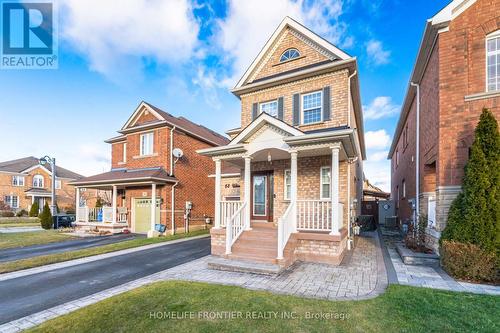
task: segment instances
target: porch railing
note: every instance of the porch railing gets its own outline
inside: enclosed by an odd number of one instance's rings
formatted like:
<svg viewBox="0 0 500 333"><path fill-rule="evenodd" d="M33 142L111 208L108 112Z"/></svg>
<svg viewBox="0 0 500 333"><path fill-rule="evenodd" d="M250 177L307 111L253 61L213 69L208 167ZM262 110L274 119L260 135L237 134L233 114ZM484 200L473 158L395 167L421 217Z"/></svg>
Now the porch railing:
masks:
<svg viewBox="0 0 500 333"><path fill-rule="evenodd" d="M226 254L231 254L231 250L232 246L244 230L246 223L245 212L246 202L240 206L232 216L227 220L226 229Z"/></svg>
<svg viewBox="0 0 500 333"><path fill-rule="evenodd" d="M293 214L295 203L291 202L282 217L278 218L278 246L277 259L283 259L284 250L291 234L294 230L294 224L293 226L294 221Z"/></svg>
<svg viewBox="0 0 500 333"><path fill-rule="evenodd" d="M228 221L238 210L242 205L242 201L221 201L220 203L221 215L221 227L225 227L226 226Z"/></svg>
<svg viewBox="0 0 500 333"><path fill-rule="evenodd" d="M332 210L332 205L331 201L315 200L297 200L297 230L318 231L332 231L332 224L333 215ZM344 217L343 214L343 203L338 203L337 209L339 210L339 219L338 217L339 230L342 229Z"/></svg>
<svg viewBox="0 0 500 333"><path fill-rule="evenodd" d="M78 208L78 222L113 222L113 207L90 207L84 206ZM117 207L117 218L116 222L122 223L126 223L128 214L126 207Z"/></svg>

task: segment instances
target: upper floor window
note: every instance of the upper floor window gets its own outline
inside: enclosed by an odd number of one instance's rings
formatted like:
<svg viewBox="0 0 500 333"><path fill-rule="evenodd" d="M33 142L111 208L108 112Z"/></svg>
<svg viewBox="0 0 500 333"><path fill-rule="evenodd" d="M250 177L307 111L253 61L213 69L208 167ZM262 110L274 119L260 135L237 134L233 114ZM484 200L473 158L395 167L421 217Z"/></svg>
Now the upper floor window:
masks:
<svg viewBox="0 0 500 333"><path fill-rule="evenodd" d="M44 187L44 177L41 175L35 175L33 178L33 187L42 188Z"/></svg>
<svg viewBox="0 0 500 333"><path fill-rule="evenodd" d="M56 179L55 183L55 187L56 189L60 189L62 188L62 184L61 180L57 179Z"/></svg>
<svg viewBox="0 0 500 333"><path fill-rule="evenodd" d="M260 103L259 108L260 106L260 113L262 113L264 112L274 117L277 117L278 113L278 104L277 100L273 100L275 101L263 102L265 103Z"/></svg>
<svg viewBox="0 0 500 333"><path fill-rule="evenodd" d="M122 157L123 155L122 162L126 162L127 154L127 143L124 143L123 146L123 152Z"/></svg>
<svg viewBox="0 0 500 333"><path fill-rule="evenodd" d="M300 54L298 50L294 48L290 48L292 49L288 49L281 55L280 59L280 62L282 62L296 58L300 57Z"/></svg>
<svg viewBox="0 0 500 333"><path fill-rule="evenodd" d="M322 199L329 199L330 197L330 190L331 178L330 167L322 167L320 170L320 192L321 190L320 197Z"/></svg>
<svg viewBox="0 0 500 333"><path fill-rule="evenodd" d="M153 132L149 132L151 133L147 133L141 134L140 139L140 154L141 156L152 155L153 153L153 142L154 136Z"/></svg>
<svg viewBox="0 0 500 333"><path fill-rule="evenodd" d="M15 186L24 186L25 182L25 180L24 176L12 176L12 185Z"/></svg>
<svg viewBox="0 0 500 333"><path fill-rule="evenodd" d="M486 41L487 47L487 91L495 91L500 90L500 31L494 32L494 36L489 37Z"/></svg>
<svg viewBox="0 0 500 333"><path fill-rule="evenodd" d="M19 208L19 197L17 196L5 196L4 198L4 202L11 208Z"/></svg>
<svg viewBox="0 0 500 333"><path fill-rule="evenodd" d="M322 121L322 91L314 92L302 95L302 124L310 124L320 122Z"/></svg>
<svg viewBox="0 0 500 333"><path fill-rule="evenodd" d="M291 171L289 170L285 170L284 175L284 199L286 200L290 200L291 198Z"/></svg>

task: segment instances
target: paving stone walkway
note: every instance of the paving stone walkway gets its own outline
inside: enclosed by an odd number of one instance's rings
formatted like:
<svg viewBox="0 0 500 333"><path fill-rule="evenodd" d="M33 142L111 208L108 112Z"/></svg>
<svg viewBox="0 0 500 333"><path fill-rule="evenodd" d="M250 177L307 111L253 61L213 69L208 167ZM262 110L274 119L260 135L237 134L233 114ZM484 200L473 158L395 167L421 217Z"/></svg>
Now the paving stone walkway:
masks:
<svg viewBox="0 0 500 333"><path fill-rule="evenodd" d="M500 287L491 285L467 283L455 280L439 267L435 267L411 265L404 264L396 250L395 245L397 242L401 242L401 237L397 231L386 229L382 227L381 232L383 241L388 251L389 256L397 276L397 280L398 284L454 291L467 292L494 295L500 295Z"/></svg>

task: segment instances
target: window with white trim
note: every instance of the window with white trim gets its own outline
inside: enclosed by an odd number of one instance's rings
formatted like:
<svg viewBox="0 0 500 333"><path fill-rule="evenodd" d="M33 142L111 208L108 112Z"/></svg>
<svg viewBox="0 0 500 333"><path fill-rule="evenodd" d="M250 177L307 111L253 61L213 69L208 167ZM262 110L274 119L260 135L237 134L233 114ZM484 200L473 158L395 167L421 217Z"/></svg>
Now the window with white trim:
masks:
<svg viewBox="0 0 500 333"><path fill-rule="evenodd" d="M39 188L43 188L44 186L44 177L41 175L35 175L33 178L33 187Z"/></svg>
<svg viewBox="0 0 500 333"><path fill-rule="evenodd" d="M25 184L25 180L24 176L12 176L12 185L15 186L24 186Z"/></svg>
<svg viewBox="0 0 500 333"><path fill-rule="evenodd" d="M153 153L153 145L154 133L150 132L148 133L141 134L140 139L140 155L143 156L152 155Z"/></svg>
<svg viewBox="0 0 500 333"><path fill-rule="evenodd" d="M261 113L265 112L266 113L274 117L277 117L278 113L278 104L277 100L273 100L275 101L271 101L262 103L259 104L260 112Z"/></svg>
<svg viewBox="0 0 500 333"><path fill-rule="evenodd" d="M320 122L322 121L322 90L302 95L302 124L310 124Z"/></svg>
<svg viewBox="0 0 500 333"><path fill-rule="evenodd" d="M123 143L123 155L122 162L126 162L127 154L127 143Z"/></svg>
<svg viewBox="0 0 500 333"><path fill-rule="evenodd" d="M486 39L486 45L487 67L487 91L495 91L500 90L500 30L496 32L495 31L494 35Z"/></svg>
<svg viewBox="0 0 500 333"><path fill-rule="evenodd" d="M293 48L291 48L284 51L280 58L280 62L282 62L286 61L300 57L300 53L297 49Z"/></svg>
<svg viewBox="0 0 500 333"><path fill-rule="evenodd" d="M290 200L291 198L291 169L290 171L289 169L284 171L284 199L286 200Z"/></svg>
<svg viewBox="0 0 500 333"><path fill-rule="evenodd" d="M57 179L56 178L55 184L55 188L57 189L61 189L62 185L62 184L61 180Z"/></svg>
<svg viewBox="0 0 500 333"><path fill-rule="evenodd" d="M321 167L320 172L320 198L323 199L328 199L332 196L330 196L331 188L331 176L330 167Z"/></svg>
<svg viewBox="0 0 500 333"><path fill-rule="evenodd" d="M6 204L11 208L15 209L19 208L19 197L17 196L5 196L4 199L5 204Z"/></svg>

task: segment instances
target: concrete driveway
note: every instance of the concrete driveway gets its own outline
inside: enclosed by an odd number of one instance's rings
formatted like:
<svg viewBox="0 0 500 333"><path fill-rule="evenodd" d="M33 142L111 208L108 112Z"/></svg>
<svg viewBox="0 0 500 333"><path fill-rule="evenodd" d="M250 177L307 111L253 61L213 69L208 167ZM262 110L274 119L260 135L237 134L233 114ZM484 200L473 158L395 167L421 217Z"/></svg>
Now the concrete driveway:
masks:
<svg viewBox="0 0 500 333"><path fill-rule="evenodd" d="M0 250L0 262L12 261L22 259L51 254L77 250L115 243L133 239L140 237L145 237L144 235L134 234L120 234L118 235L104 236L88 237L80 239L71 240L38 245L37 245Z"/></svg>
<svg viewBox="0 0 500 333"><path fill-rule="evenodd" d="M162 246L74 266L59 269L12 279L0 282L0 324L4 323L77 299L84 297L109 288L197 259L210 254L210 238L206 237Z"/></svg>

